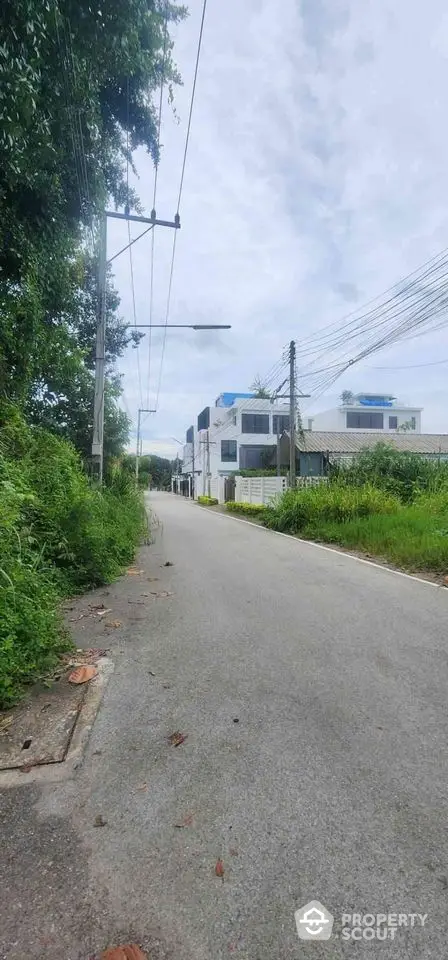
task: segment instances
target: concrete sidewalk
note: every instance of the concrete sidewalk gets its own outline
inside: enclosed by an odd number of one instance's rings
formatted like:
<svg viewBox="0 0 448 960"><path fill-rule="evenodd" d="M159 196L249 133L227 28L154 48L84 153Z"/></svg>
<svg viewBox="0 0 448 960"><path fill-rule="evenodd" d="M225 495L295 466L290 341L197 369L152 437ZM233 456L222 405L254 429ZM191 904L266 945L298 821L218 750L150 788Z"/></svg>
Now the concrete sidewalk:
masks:
<svg viewBox="0 0 448 960"><path fill-rule="evenodd" d="M385 960L440 958L446 955L447 841L446 837L447 649L448 592L241 523L162 493L151 500L160 521L154 546L142 548L134 573L94 595L121 625L110 629L97 622L76 622L76 640L84 646L107 646L116 664L80 770L64 783L24 785L1 793L2 885L0 892L0 958L11 960L89 960L114 942L142 943L151 960L222 960L234 954L242 960L280 960L367 957L377 948ZM404 927L382 944L340 939L342 913L428 913L426 927ZM316 898L335 916L334 938L328 943L298 941L294 910ZM179 730L187 739L175 748L168 737ZM215 873L217 860L223 863L224 879Z"/></svg>

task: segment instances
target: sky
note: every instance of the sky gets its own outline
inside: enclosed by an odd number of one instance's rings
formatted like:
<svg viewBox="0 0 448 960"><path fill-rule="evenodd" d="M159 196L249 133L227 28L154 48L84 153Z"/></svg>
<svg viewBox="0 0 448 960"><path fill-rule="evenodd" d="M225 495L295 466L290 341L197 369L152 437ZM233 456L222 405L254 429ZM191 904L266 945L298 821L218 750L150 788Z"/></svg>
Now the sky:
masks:
<svg viewBox="0 0 448 960"><path fill-rule="evenodd" d="M232 329L218 332L168 331L161 372L163 331L153 331L149 365L147 336L137 351L132 349L118 362L124 389L123 404L132 417L134 445L138 407L158 407L143 423L143 451L173 457L198 413L224 391L247 391L257 374L262 377L281 359L285 345L345 316L448 246L446 207L448 156L447 96L448 84L448 9L443 0L428 0L423 4L400 0L228 0L208 0L177 240L169 323L227 323ZM306 415L335 406L342 390L390 392L409 404L423 407L423 432L448 432L447 390L448 362L448 331L443 330L387 348L347 371L325 395L304 401ZM164 102L156 209L158 217L171 220L175 213L203 0L190 0L188 19L173 30L174 56L184 82L175 92L175 110ZM165 322L173 231L160 227L155 235L153 323ZM133 246L136 315L138 323L149 323L151 234ZM115 260L115 277L124 318L133 321L129 254ZM135 156L139 177L136 185L148 216L152 206L154 171L148 156L141 150ZM126 225L117 221L108 222L108 257L127 242Z"/></svg>

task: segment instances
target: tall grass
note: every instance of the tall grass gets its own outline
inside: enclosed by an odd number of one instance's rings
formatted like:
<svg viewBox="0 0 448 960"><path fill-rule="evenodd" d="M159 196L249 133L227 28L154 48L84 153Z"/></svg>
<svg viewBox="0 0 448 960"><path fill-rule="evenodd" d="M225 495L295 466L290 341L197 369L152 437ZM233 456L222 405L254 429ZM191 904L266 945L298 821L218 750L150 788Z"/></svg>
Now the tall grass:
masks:
<svg viewBox="0 0 448 960"><path fill-rule="evenodd" d="M267 509L264 522L270 528L285 532L298 533L324 523L345 523L356 518L365 517L375 514L391 514L399 508L399 499L367 483L362 487L351 487L342 483L320 485L299 490L289 490L279 497L272 507Z"/></svg>
<svg viewBox="0 0 448 960"><path fill-rule="evenodd" d="M14 407L3 405L0 409L0 708L9 705L19 696L24 684L50 668L69 641L63 630L58 610L60 598L114 579L133 558L136 546L144 527L144 508L133 480L116 469L106 487L99 489L90 484L77 453L70 444L40 429L30 429Z"/></svg>

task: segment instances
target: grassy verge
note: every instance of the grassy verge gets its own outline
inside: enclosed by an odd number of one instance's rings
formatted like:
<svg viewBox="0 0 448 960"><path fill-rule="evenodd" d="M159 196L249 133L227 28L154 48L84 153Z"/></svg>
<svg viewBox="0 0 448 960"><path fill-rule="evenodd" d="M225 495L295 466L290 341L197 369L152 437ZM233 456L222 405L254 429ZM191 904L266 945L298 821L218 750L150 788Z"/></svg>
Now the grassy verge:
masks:
<svg viewBox="0 0 448 960"><path fill-rule="evenodd" d="M106 487L99 489L90 484L77 453L70 444L40 429L30 429L15 408L2 406L0 413L0 708L8 707L20 697L25 685L48 671L71 643L62 626L59 608L61 598L115 579L133 558L137 544L144 530L144 507L133 479L116 468L111 474Z"/></svg>
<svg viewBox="0 0 448 960"><path fill-rule="evenodd" d="M443 491L434 494L418 495L414 503L403 503L395 496L368 484L356 487L336 483L301 491L287 491L265 515L264 522L269 528L368 553L408 570L444 574L448 573L448 493Z"/></svg>

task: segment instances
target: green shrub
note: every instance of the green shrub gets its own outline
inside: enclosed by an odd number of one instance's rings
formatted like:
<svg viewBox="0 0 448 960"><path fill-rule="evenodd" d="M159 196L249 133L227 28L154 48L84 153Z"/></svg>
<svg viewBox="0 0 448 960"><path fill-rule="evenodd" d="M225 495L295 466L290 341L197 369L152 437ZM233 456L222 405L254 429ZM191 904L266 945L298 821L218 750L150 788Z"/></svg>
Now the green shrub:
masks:
<svg viewBox="0 0 448 960"><path fill-rule="evenodd" d="M8 405L0 405L0 707L10 705L20 694L24 683L49 670L69 641L63 630L58 610L61 597L113 579L132 561L138 541L145 529L145 517L142 499L133 479L115 467L108 479L108 485L100 489L89 482L77 453L70 444L40 429L29 429L16 409Z"/></svg>
<svg viewBox="0 0 448 960"><path fill-rule="evenodd" d="M330 468L330 479L340 485L342 481L351 486L362 486L368 483L399 497L403 502L408 503L423 492L434 492L448 486L448 463L426 459L414 453L399 451L385 443L379 443L374 448L364 450L347 466L335 464Z"/></svg>
<svg viewBox="0 0 448 960"><path fill-rule="evenodd" d="M249 503L234 501L230 501L226 503L226 510L233 513L242 514L248 516L256 516L260 518L263 517L266 511L266 506L262 504Z"/></svg>
<svg viewBox="0 0 448 960"><path fill-rule="evenodd" d="M207 506L218 505L218 499L212 497L204 496L198 496L197 498L197 502L202 505Z"/></svg>
<svg viewBox="0 0 448 960"><path fill-rule="evenodd" d="M288 490L278 498L274 504L265 510L264 524L272 529L295 534L319 524L327 522L343 523L359 517L365 517L373 514L394 513L399 507L399 499L368 484L358 488L342 484L333 483L295 490Z"/></svg>

